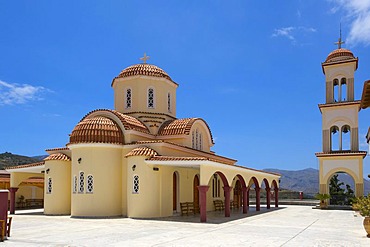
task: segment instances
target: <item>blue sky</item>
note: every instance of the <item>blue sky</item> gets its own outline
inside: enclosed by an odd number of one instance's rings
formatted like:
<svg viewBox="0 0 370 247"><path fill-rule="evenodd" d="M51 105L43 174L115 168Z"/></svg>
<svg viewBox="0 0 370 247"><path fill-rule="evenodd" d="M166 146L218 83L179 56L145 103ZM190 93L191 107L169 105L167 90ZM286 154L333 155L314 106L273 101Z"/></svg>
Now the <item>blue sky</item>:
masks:
<svg viewBox="0 0 370 247"><path fill-rule="evenodd" d="M237 159L240 165L261 169L266 168L291 169L318 168L318 163L314 153L321 151L321 115L317 105L324 102L325 90L325 79L320 65L329 53L337 47L333 43L338 39L340 22L345 46L359 57L359 67L355 76L355 98L360 99L364 80L370 79L370 0L252 1L143 1L0 1L0 154L5 151L26 155L41 155L46 148L61 147L65 145L73 128L86 113L97 108L113 108L113 91L110 85L112 80L125 67L139 62L145 51L151 58L148 62L161 67L180 85L177 92L177 117L203 117L210 126L216 143L213 150L222 155ZM367 150L365 135L370 124L370 110L361 110L360 115L360 145L363 150ZM366 158L364 168L366 174L370 173L370 158Z"/></svg>

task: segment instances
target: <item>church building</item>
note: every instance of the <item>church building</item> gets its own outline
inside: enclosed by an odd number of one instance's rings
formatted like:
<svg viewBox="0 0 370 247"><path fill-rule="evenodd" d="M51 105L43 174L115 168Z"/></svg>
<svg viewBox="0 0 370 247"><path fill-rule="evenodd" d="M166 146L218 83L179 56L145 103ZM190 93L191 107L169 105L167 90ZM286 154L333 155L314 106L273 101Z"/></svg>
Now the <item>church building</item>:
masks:
<svg viewBox="0 0 370 247"><path fill-rule="evenodd" d="M214 210L216 200L224 202L225 217L230 216L230 204L240 209L240 213L247 213L249 204L249 191L254 190L256 194L256 211L260 210L260 192L263 188L266 192L267 209L271 207L271 197L274 196L275 206L278 207L278 188L280 175L238 165L234 159L219 155L211 150L214 141L210 127L202 118L191 118L177 119L176 114L176 93L179 85L162 69L154 65L146 63L148 57L144 54L143 63L132 65L121 71L112 81L111 86L114 91L114 109L96 109L86 114L72 130L69 141L64 147L45 150L49 155L43 162L6 168L10 174L11 210L14 214L16 200L21 195L31 199L44 198L44 215L70 215L74 217L131 217L135 218L168 217L180 212L183 204L187 202L193 203L195 210L199 212L201 222L206 222L207 212ZM40 178L44 185L40 188Z"/></svg>

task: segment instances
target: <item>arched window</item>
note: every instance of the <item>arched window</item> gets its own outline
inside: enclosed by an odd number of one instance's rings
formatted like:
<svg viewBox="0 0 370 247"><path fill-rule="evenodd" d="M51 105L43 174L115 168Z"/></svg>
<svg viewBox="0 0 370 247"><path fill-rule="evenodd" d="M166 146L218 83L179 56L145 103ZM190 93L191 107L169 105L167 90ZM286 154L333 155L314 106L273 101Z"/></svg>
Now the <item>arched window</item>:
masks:
<svg viewBox="0 0 370 247"><path fill-rule="evenodd" d="M73 193L77 193L78 181L77 177L78 176L74 175L73 182Z"/></svg>
<svg viewBox="0 0 370 247"><path fill-rule="evenodd" d="M52 178L49 177L48 180L47 194L51 194L52 192Z"/></svg>
<svg viewBox="0 0 370 247"><path fill-rule="evenodd" d="M171 94L169 93L168 92L167 99L168 112L171 112Z"/></svg>
<svg viewBox="0 0 370 247"><path fill-rule="evenodd" d="M332 126L330 130L331 134L331 151L335 151L340 150L339 143L340 145L339 136L339 128L336 126Z"/></svg>
<svg viewBox="0 0 370 247"><path fill-rule="evenodd" d="M125 108L131 108L132 104L132 91L131 89L127 89L126 92L126 104Z"/></svg>
<svg viewBox="0 0 370 247"><path fill-rule="evenodd" d="M348 100L347 89L346 78L342 78L341 80L340 87L340 101L344 101Z"/></svg>
<svg viewBox="0 0 370 247"><path fill-rule="evenodd" d="M337 102L340 101L339 98L339 88L340 88L338 79L334 79L333 82L333 102Z"/></svg>
<svg viewBox="0 0 370 247"><path fill-rule="evenodd" d="M79 189L78 193L84 193L84 172L81 171L79 174Z"/></svg>
<svg viewBox="0 0 370 247"><path fill-rule="evenodd" d="M149 88L148 91L148 108L154 108L155 93L153 88Z"/></svg>
<svg viewBox="0 0 370 247"><path fill-rule="evenodd" d="M217 174L214 174L212 182L212 197L216 198L220 197L220 180L218 178Z"/></svg>
<svg viewBox="0 0 370 247"><path fill-rule="evenodd" d="M341 139L342 145L341 150L351 150L351 141L350 126L346 125L344 125L341 130Z"/></svg>
<svg viewBox="0 0 370 247"><path fill-rule="evenodd" d="M139 177L138 175L134 175L133 178L133 188L132 192L133 191L132 193L134 194L138 194L139 192Z"/></svg>
<svg viewBox="0 0 370 247"><path fill-rule="evenodd" d="M94 180L93 182L93 177L92 175L88 175L87 178L87 186L86 193L93 193L93 186Z"/></svg>

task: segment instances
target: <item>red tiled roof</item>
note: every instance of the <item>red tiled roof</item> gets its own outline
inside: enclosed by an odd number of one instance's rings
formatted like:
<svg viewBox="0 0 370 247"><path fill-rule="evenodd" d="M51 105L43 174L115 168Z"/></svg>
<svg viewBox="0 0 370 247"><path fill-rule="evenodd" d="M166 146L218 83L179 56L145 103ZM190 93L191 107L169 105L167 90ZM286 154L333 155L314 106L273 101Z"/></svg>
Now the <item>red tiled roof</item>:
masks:
<svg viewBox="0 0 370 247"><path fill-rule="evenodd" d="M148 144L159 143L166 143L172 145L173 145L193 151L204 154L205 156L216 157L213 159L218 160L224 160L222 159L228 160L228 162L224 161L220 162L227 164L232 165L238 160L236 160L218 155L217 155L213 152L209 153L204 151L198 150L182 145L172 142L161 140L151 140L147 141L138 141L127 144L126 145Z"/></svg>
<svg viewBox="0 0 370 247"><path fill-rule="evenodd" d="M139 148L135 148L128 153L125 157L134 156L149 156L151 157L156 156L159 154L156 151L150 148L146 147L137 147Z"/></svg>
<svg viewBox="0 0 370 247"><path fill-rule="evenodd" d="M30 167L40 166L44 165L45 162L43 161L40 162L27 164L14 166L8 167L6 167L7 171L9 169L11 169L25 168Z"/></svg>
<svg viewBox="0 0 370 247"><path fill-rule="evenodd" d="M145 133L150 134L150 132L146 126L139 120L134 117L124 114L114 110L106 109L97 109L90 112L83 117L80 122L87 118L91 115L94 114L99 115L100 111L105 117L110 117L105 115L107 114L105 113L110 113L115 115L118 119L119 118L125 129L126 130L134 130Z"/></svg>
<svg viewBox="0 0 370 247"><path fill-rule="evenodd" d="M163 78L165 78L173 82L173 81L167 73L162 69L157 66L150 64L143 63L141 64L136 64L128 67L121 71L119 75L114 78L123 78L127 77L140 75L156 77ZM113 83L112 81L112 85L113 87Z"/></svg>
<svg viewBox="0 0 370 247"><path fill-rule="evenodd" d="M120 128L114 121L110 119L105 117L98 116L91 118L86 118L77 124L73 130L70 136L70 144L83 143L103 143L120 144L124 144L124 139L123 134Z"/></svg>
<svg viewBox="0 0 370 247"><path fill-rule="evenodd" d="M44 150L47 152L50 151L60 151L69 150L69 148L67 147L63 147L59 148L52 148Z"/></svg>
<svg viewBox="0 0 370 247"><path fill-rule="evenodd" d="M9 183L10 181L10 177L0 177L0 182L2 182Z"/></svg>
<svg viewBox="0 0 370 247"><path fill-rule="evenodd" d="M67 155L60 153L54 153L56 154L52 154L45 158L44 161L53 160L69 161L71 161L70 157L67 156Z"/></svg>
<svg viewBox="0 0 370 247"><path fill-rule="evenodd" d="M363 90L362 94L361 103L361 108L364 109L368 108L370 105L370 80L368 80L364 82Z"/></svg>
<svg viewBox="0 0 370 247"><path fill-rule="evenodd" d="M324 67L328 65L339 64L341 63L354 62L356 63L355 68L356 71L358 67L358 58L355 58L352 52L349 50L342 48L341 48L333 51L328 55L325 61L325 62L322 63L322 68L324 75L325 73Z"/></svg>
<svg viewBox="0 0 370 247"><path fill-rule="evenodd" d="M189 135L193 124L198 120L203 121L204 123L207 127L211 136L212 143L213 143L213 139L211 131L208 125L203 119L199 118L183 118L185 119L181 119L169 120L163 123L158 132L158 136L164 135L162 136L175 135L181 135L186 134L184 135Z"/></svg>
<svg viewBox="0 0 370 247"><path fill-rule="evenodd" d="M325 61L325 63L337 62L346 60L350 60L355 59L355 58L352 52L349 50L343 48L339 48L331 52L327 57Z"/></svg>

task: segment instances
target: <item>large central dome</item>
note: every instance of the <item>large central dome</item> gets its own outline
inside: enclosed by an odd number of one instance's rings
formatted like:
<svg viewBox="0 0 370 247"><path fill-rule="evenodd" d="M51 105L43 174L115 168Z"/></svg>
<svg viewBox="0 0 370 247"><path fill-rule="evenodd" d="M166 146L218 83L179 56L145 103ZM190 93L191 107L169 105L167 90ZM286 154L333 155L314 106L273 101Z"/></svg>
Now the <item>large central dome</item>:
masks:
<svg viewBox="0 0 370 247"><path fill-rule="evenodd" d="M115 78L123 78L133 76L141 75L165 78L171 81L172 81L171 77L162 69L154 65L150 64L142 63L143 64L138 64L130 66L121 71L119 75Z"/></svg>

